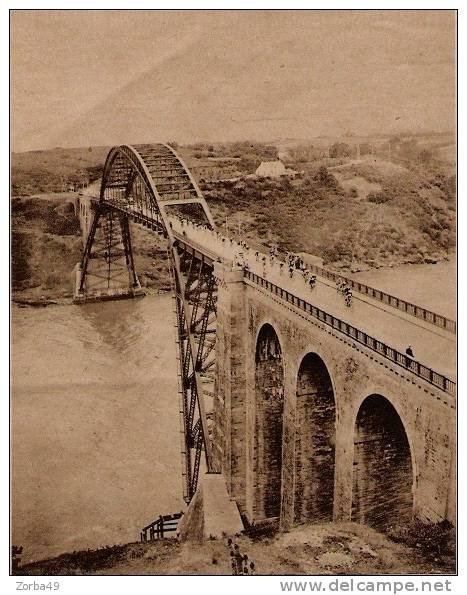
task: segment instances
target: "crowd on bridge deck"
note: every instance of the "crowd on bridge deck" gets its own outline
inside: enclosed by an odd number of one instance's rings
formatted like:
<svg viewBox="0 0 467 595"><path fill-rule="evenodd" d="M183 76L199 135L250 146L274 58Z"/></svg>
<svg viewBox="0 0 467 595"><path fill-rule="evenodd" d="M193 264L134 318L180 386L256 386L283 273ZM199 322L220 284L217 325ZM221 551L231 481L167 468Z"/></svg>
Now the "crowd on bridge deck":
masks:
<svg viewBox="0 0 467 595"><path fill-rule="evenodd" d="M317 276L307 266L302 257L291 251L285 252L285 260L281 260L277 244L270 244L269 256L257 250L253 250L245 241L226 236L202 223L197 223L187 219L171 217L170 224L172 229L201 247L210 250L220 262L224 260L232 263L235 268L245 269L260 273L263 278L271 277L275 273L291 282L302 281L311 293L316 286ZM343 295L346 306L350 307L352 303L352 289L344 279L338 279L336 283L336 290Z"/></svg>
<svg viewBox="0 0 467 595"><path fill-rule="evenodd" d="M279 258L279 249L277 244L271 244L268 256L258 250L254 251L245 241L238 241L231 237L226 237L219 232L206 225L186 219L170 217L170 225L172 230L185 237L202 248L210 250L219 262L226 261L232 263L233 268L260 271L262 278L274 277L274 272L283 278L285 266L288 271L286 278L291 282L302 281L312 292L316 285L317 276L307 268L306 264L300 256L288 250L285 254L285 262ZM343 295L345 306L352 307L352 290L345 278L337 278L336 283L337 292ZM407 367L413 361L414 353L410 344L405 351L407 358Z"/></svg>

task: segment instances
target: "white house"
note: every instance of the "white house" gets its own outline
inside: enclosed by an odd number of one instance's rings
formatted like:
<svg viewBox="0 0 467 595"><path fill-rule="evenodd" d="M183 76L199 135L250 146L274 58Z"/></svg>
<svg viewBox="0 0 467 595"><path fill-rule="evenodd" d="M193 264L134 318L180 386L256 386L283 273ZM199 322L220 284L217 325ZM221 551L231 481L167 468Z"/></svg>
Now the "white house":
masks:
<svg viewBox="0 0 467 595"><path fill-rule="evenodd" d="M288 175L291 173L287 171L283 163L279 159L274 161L264 161L260 164L255 173L255 176L260 177L264 177L277 178L281 176Z"/></svg>

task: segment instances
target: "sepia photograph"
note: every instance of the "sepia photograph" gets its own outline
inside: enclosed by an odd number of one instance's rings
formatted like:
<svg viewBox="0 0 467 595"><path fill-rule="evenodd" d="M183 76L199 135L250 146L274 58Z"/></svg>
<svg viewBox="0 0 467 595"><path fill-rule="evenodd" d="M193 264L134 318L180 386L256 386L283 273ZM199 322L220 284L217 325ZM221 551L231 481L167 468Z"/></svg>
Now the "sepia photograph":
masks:
<svg viewBox="0 0 467 595"><path fill-rule="evenodd" d="M349 10L10 9L10 575L23 579L91 575L316 576L317 591L332 577L425 576L439 578L457 574L457 217L457 10ZM295 582L281 581L280 591L307 590Z"/></svg>

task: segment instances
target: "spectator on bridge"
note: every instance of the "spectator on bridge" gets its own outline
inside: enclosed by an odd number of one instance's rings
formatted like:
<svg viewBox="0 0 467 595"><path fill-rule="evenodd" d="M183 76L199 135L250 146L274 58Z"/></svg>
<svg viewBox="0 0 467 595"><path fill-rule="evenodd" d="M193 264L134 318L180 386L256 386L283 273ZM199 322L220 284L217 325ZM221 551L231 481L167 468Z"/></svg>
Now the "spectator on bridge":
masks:
<svg viewBox="0 0 467 595"><path fill-rule="evenodd" d="M352 303L352 292L350 287L346 284L343 290L345 305L348 307L350 307Z"/></svg>
<svg viewBox="0 0 467 595"><path fill-rule="evenodd" d="M406 358L406 366L407 368L411 368L414 361L414 354L411 346L409 345L406 350L405 352L407 357Z"/></svg>

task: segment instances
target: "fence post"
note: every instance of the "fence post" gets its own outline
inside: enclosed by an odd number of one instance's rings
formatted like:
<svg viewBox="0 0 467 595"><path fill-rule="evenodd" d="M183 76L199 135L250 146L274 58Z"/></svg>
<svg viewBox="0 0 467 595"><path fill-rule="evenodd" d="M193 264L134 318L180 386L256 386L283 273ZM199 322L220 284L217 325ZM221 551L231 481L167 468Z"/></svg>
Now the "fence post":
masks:
<svg viewBox="0 0 467 595"><path fill-rule="evenodd" d="M163 538L164 536L164 523L162 515L160 515L159 519L160 533L160 537Z"/></svg>

